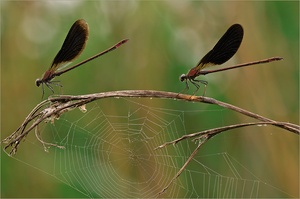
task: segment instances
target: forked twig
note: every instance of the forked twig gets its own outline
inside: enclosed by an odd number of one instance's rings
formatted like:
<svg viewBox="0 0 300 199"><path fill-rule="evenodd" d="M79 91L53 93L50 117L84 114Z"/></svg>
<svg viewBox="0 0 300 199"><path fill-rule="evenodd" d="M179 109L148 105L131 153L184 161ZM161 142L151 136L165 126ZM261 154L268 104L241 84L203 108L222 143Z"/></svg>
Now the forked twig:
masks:
<svg viewBox="0 0 300 199"><path fill-rule="evenodd" d="M199 141L198 145L196 148L189 157L184 164L177 173L165 187L158 193L157 197L158 197L164 193L170 186L181 174L185 169L187 166L197 153L201 146L206 143L209 139L218 134L226 131L238 128L246 127L256 125L256 126L267 125L284 125L284 123L278 123L274 124L273 122L255 122L251 123L245 123L226 126L212 129L206 130L200 132L184 135L183 136L172 141L166 142L163 144L155 148L154 150L161 149L167 146L168 145L174 145L183 140L190 138L195 138L191 141Z"/></svg>
<svg viewBox="0 0 300 199"><path fill-rule="evenodd" d="M285 122L278 122L251 112L233 105L222 102L212 98L201 96L194 96L170 92L147 90L125 90L121 91L115 91L99 93L84 95L73 96L65 95L49 97L48 99L43 101L36 106L29 114L19 128L13 133L1 142L7 144L4 146L5 152L10 146L11 148L9 155L14 155L17 151L18 146L20 142L24 139L29 132L39 125L43 121L47 122L51 121L52 122L60 117L63 113L74 109L75 108L80 108L85 105L96 100L105 98L118 97L160 98L169 99L176 99L180 100L204 103L212 104L216 105L235 111L263 122L267 122L277 127L282 128L298 135L300 134L300 127L297 125ZM27 127L31 121L33 123L28 127ZM41 141L39 137L36 138Z"/></svg>
<svg viewBox="0 0 300 199"><path fill-rule="evenodd" d="M41 137L40 132L38 128L38 126L36 126L35 131L35 135L39 142L41 142L43 146L45 151L48 152L48 148L51 146L56 147L61 149L65 149L65 147L63 146L58 145L53 143L49 143L44 141L43 140Z"/></svg>
<svg viewBox="0 0 300 199"><path fill-rule="evenodd" d="M287 123L271 122L254 122L250 123L244 123L232 125L206 130L200 132L189 134L183 135L183 136L172 141L166 142L163 144L159 146L154 149L155 150L161 149L169 145L174 145L183 140L190 138L199 137L192 140L198 140L202 138L202 136L207 135L215 135L219 133L234 129L243 127L252 126L274 125L278 126L279 125L284 125Z"/></svg>
<svg viewBox="0 0 300 199"><path fill-rule="evenodd" d="M212 135L206 134L207 135L203 135L201 141L199 141L198 145L194 151L192 153L184 164L177 173L171 180L167 185L167 186L163 188L163 190L158 193L157 197L158 197L164 193L169 187L181 174L187 166L197 153L201 146L209 140L207 139L209 139L215 135L217 134Z"/></svg>

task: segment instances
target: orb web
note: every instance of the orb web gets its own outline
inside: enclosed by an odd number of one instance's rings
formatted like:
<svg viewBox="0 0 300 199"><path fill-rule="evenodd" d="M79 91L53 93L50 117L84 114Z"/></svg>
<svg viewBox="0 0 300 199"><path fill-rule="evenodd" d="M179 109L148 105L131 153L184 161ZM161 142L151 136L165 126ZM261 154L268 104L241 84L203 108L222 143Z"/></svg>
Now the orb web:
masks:
<svg viewBox="0 0 300 199"><path fill-rule="evenodd" d="M162 185L166 184L174 175L186 156L182 154L183 149L171 152L167 150L153 150L165 140L175 139L184 132L183 114L170 110L157 109L139 105L138 107L131 107L131 109L115 115L108 110L108 113L104 111L100 103L95 103L94 107L89 111L76 120L72 121L64 119L60 127L55 126L55 142L66 147L66 150L55 150L55 173L54 175L71 185L84 192L91 197L153 197L162 189Z"/></svg>
<svg viewBox="0 0 300 199"><path fill-rule="evenodd" d="M65 114L53 124L47 123L42 131L42 137L48 141L66 148L62 149L53 147L46 153L44 162L48 162L50 169L40 165L38 168L90 198L155 198L172 180L171 186L159 197L170 198L198 197L247 198L259 198L261 192L272 192L274 197L279 193L287 196L291 195L261 180L233 157L226 152L207 154L198 153L177 179L171 180L181 168L197 146L197 143L189 141L182 141L173 146L169 146L158 150L153 149L168 141L172 141L186 134L203 130L208 127L202 127L204 123L200 125L202 129L193 129L190 124L190 118L200 115L214 114L220 118L220 126L223 125L222 110L208 110L185 111L152 107L135 101L122 99L97 102L88 105L86 113L74 110ZM41 149L41 144L37 141L33 144ZM35 166L37 162L32 161L29 165Z"/></svg>

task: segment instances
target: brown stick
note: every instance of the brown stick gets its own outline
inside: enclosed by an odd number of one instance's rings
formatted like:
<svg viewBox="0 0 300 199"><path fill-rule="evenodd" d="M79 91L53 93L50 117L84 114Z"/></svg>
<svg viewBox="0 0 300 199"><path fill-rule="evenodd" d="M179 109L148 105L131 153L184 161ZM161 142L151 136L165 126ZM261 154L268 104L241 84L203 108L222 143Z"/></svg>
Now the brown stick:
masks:
<svg viewBox="0 0 300 199"><path fill-rule="evenodd" d="M43 101L36 106L26 118L20 127L13 133L1 142L6 144L5 149L12 147L11 152L10 150L9 155L14 155L21 140L32 130L44 120L52 120L59 117L60 115L77 107L80 107L93 101L105 98L118 97L133 97L154 98L175 99L187 101L205 103L217 105L234 111L242 114L256 119L263 122L270 122L270 124L280 128L282 128L298 135L300 134L300 127L297 125L285 122L278 122L235 106L212 98L201 96L194 96L170 92L147 90L125 90L121 91L115 91L99 93L84 95L73 96L67 95L55 96ZM27 125L32 121L34 121L31 126L26 129Z"/></svg>

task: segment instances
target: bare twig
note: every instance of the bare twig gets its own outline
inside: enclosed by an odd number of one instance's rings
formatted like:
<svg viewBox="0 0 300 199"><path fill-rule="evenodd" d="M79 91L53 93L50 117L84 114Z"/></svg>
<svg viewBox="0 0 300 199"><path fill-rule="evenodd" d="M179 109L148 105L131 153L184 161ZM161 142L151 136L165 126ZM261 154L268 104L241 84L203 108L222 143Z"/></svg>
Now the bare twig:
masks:
<svg viewBox="0 0 300 199"><path fill-rule="evenodd" d="M205 134L207 135L203 136L201 141L199 142L197 147L196 148L185 163L184 164L177 173L167 185L167 186L163 188L163 190L158 193L157 197L158 197L163 194L176 179L177 179L187 166L197 153L200 148L206 141L212 137L211 135Z"/></svg>
<svg viewBox="0 0 300 199"><path fill-rule="evenodd" d="M69 95L53 96L45 100L40 103L33 109L19 128L13 133L1 142L7 144L4 148L6 151L10 146L11 148L9 155L14 155L21 140L32 130L43 121L50 121L54 122L54 119L58 119L60 115L75 108L81 107L84 105L99 99L115 97L133 97L154 98L175 99L195 102L199 102L217 105L237 112L256 119L263 122L270 122L270 124L275 126L289 131L299 135L300 131L300 127L297 125L289 123L283 123L275 121L259 115L243 109L208 97L200 96L194 96L170 92L147 90L126 90L122 91L115 91L99 93L84 95L73 96ZM26 127L30 122L34 122L27 129Z"/></svg>
<svg viewBox="0 0 300 199"><path fill-rule="evenodd" d="M158 193L157 197L158 197L164 193L170 186L181 174L185 169L197 153L201 146L205 143L211 138L216 135L223 132L237 128L246 127L256 125L256 126L265 125L276 125L274 126L282 125L286 125L283 123L276 123L276 124L272 122L255 122L251 123L245 123L216 128L203 131L195 133L185 135L179 138L169 142L165 142L165 143L155 148L154 150L161 149L167 146L168 145L174 145L183 140L196 137L196 138L191 141L199 141L199 143L195 150L193 152L189 157L184 164L177 173L165 187Z"/></svg>
<svg viewBox="0 0 300 199"><path fill-rule="evenodd" d="M199 137L192 140L198 140L202 138L202 136L207 135L215 135L219 133L234 129L243 127L252 126L273 125L277 125L275 126L290 124L288 123L270 122L255 122L251 123L246 123L231 125L226 126L212 129L206 130L203 131L190 134L183 135L183 136L172 141L166 142L163 144L155 148L154 150L161 149L167 146L168 145L174 145L183 140L190 138Z"/></svg>
<svg viewBox="0 0 300 199"><path fill-rule="evenodd" d="M48 148L51 146L56 147L61 149L65 149L65 147L63 146L58 145L53 143L49 143L44 141L43 140L40 135L40 130L39 132L38 126L36 126L35 131L36 138L41 142L43 146L45 151L48 152Z"/></svg>

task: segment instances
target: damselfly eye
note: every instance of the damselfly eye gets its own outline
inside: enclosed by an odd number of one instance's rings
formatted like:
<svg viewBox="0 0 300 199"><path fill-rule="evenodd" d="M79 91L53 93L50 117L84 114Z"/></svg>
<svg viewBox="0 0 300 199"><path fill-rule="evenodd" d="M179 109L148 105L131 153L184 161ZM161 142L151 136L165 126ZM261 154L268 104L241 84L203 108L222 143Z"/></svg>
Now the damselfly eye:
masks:
<svg viewBox="0 0 300 199"><path fill-rule="evenodd" d="M182 74L179 78L180 81L183 81L188 78L187 77L185 74Z"/></svg>

